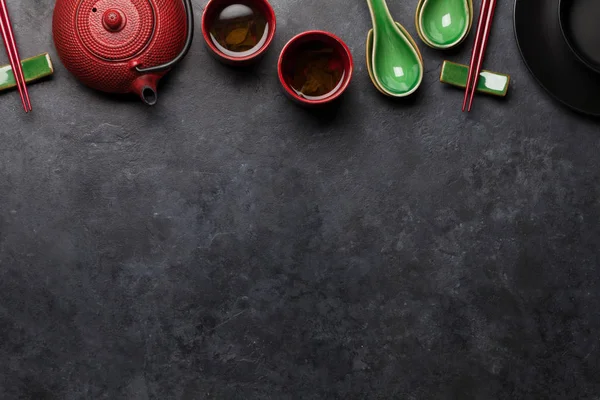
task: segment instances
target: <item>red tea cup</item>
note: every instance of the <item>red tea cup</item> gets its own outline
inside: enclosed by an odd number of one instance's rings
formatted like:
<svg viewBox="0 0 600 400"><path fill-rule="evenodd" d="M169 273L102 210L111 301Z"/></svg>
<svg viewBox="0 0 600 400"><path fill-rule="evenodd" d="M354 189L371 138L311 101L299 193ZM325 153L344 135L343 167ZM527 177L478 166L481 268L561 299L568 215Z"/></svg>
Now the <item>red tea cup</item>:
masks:
<svg viewBox="0 0 600 400"><path fill-rule="evenodd" d="M227 64L239 66L249 65L254 62L262 56L270 45L274 37L276 29L276 17L273 9L267 0L210 0L204 10L202 18L202 32L205 42L211 53L221 61ZM257 45L257 47L250 52L235 53L224 48L214 41L211 35L211 31L213 24L224 11L227 7L240 5L255 10L263 16L266 21L267 26L265 35Z"/></svg>
<svg viewBox="0 0 600 400"><path fill-rule="evenodd" d="M351 52L347 45L338 37L328 32L316 30L301 33L291 39L283 48L280 55L278 65L278 71L279 79L287 96L298 104L306 106L316 106L330 103L340 97L347 88L352 78L353 70L354 66ZM293 88L291 83L294 75L294 67L297 62L297 56L299 51L305 44L312 44L323 45L334 50L334 55L333 62L342 69L343 73L342 77L336 87L330 92L323 96L309 97L303 95Z"/></svg>

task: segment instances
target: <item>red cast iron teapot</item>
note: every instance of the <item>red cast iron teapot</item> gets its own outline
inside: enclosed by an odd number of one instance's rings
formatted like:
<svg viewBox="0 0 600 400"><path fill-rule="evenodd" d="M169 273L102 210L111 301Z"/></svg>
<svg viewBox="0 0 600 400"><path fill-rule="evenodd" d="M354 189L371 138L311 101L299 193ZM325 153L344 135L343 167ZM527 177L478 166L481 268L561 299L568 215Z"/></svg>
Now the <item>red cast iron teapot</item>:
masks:
<svg viewBox="0 0 600 400"><path fill-rule="evenodd" d="M53 21L53 33L55 45L60 58L67 69L85 84L95 89L111 93L137 93L146 104L153 105L157 100L157 83L169 70L187 54L193 38L194 21L191 0L57 0L55 7Z"/></svg>

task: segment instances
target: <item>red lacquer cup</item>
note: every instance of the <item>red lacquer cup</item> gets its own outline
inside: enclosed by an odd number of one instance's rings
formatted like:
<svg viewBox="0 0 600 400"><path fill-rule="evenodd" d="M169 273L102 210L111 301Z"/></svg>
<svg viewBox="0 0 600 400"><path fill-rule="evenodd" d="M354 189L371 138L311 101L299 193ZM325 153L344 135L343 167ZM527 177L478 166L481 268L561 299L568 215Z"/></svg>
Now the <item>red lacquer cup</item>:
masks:
<svg viewBox="0 0 600 400"><path fill-rule="evenodd" d="M328 32L315 30L301 33L291 39L283 48L280 55L278 65L278 71L279 79L287 96L298 104L306 106L316 106L330 103L340 97L347 88L352 78L353 70L354 66L351 52L347 45L338 37ZM296 55L301 46L309 43L321 44L333 49L336 54L336 58L341 62L344 73L340 82L335 89L324 97L317 99L308 98L301 95L292 87L291 82L293 78L294 63L296 63Z"/></svg>
<svg viewBox="0 0 600 400"><path fill-rule="evenodd" d="M239 66L249 65L259 59L266 51L273 39L276 31L276 17L273 9L267 0L210 0L204 10L202 18L202 32L205 42L211 53L221 61L227 64ZM266 36L259 49L248 55L237 55L231 52L227 53L216 45L211 38L211 25L216 19L219 13L225 8L232 5L243 5L259 11L264 17L268 25Z"/></svg>

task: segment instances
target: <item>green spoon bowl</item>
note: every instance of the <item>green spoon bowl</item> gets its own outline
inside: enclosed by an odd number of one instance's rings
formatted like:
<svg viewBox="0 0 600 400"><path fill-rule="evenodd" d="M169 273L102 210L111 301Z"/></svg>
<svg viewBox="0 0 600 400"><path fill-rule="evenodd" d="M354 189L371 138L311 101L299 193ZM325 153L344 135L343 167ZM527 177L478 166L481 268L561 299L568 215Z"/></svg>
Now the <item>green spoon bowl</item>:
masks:
<svg viewBox="0 0 600 400"><path fill-rule="evenodd" d="M452 48L462 43L466 38L471 30L473 19L473 5L472 0L420 0L416 10L415 21L416 29L419 36L424 43L430 47L443 50Z"/></svg>
<svg viewBox="0 0 600 400"><path fill-rule="evenodd" d="M372 66L372 56L369 56L372 54L373 42L373 29L370 29L367 36L366 47L366 62L368 73L373 84L378 91L386 96L390 96L386 91L379 86L374 76ZM418 52L422 65L422 57L417 45L412 38L410 38L416 52ZM401 30L405 31L405 29L400 23L396 22L396 24Z"/></svg>

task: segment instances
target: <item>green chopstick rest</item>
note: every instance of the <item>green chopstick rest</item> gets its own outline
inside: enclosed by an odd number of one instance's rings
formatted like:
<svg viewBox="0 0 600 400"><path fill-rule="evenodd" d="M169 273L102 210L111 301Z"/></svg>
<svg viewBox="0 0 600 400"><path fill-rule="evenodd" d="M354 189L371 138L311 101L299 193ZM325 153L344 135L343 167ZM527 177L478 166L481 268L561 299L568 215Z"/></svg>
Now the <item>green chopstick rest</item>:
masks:
<svg viewBox="0 0 600 400"><path fill-rule="evenodd" d="M502 74L481 69L477 86L477 92L503 97L507 95L510 81L510 75ZM468 76L469 66L452 62L445 60L442 65L440 77L440 82L463 88L465 88Z"/></svg>
<svg viewBox="0 0 600 400"><path fill-rule="evenodd" d="M37 81L54 73L54 69L50 57L48 53L44 53L37 56L22 60L21 62L24 76L26 82L29 83ZM10 65L0 66L0 91L8 90L16 87L17 86L12 69Z"/></svg>

